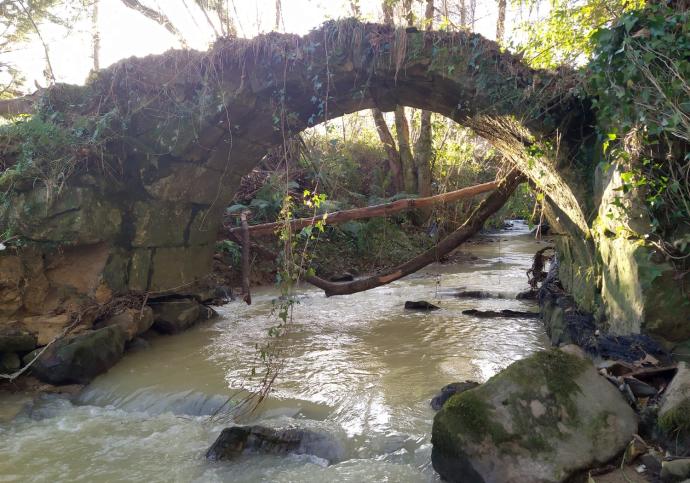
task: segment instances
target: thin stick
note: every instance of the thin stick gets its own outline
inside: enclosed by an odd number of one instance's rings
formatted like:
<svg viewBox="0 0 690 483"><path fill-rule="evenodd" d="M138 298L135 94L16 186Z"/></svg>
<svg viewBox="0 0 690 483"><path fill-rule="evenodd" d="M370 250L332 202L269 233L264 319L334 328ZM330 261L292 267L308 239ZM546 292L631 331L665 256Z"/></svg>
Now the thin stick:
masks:
<svg viewBox="0 0 690 483"><path fill-rule="evenodd" d="M250 247L251 247L248 221L247 220L248 212L245 211L240 214L242 233L242 286L243 300L249 305L251 305L251 298L249 277L250 271Z"/></svg>

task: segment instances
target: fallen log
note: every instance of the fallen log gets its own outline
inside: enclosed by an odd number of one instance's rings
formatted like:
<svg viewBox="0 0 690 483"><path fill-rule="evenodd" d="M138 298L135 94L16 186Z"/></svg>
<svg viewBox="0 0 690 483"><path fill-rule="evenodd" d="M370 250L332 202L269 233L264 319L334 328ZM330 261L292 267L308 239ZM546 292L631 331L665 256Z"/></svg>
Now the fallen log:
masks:
<svg viewBox="0 0 690 483"><path fill-rule="evenodd" d="M388 203L366 207L340 211L314 217L291 220L290 224L291 230L298 230L313 225L319 221L324 220L330 224L341 223L358 219L387 216L402 211L428 207L443 203L447 203L469 198L495 190L499 182L493 181L450 192L428 197L403 199ZM275 222L250 226L249 231L252 236L266 236L273 235L285 225L280 222ZM243 227L235 227L228 230L232 235L240 235Z"/></svg>
<svg viewBox="0 0 690 483"><path fill-rule="evenodd" d="M478 206L463 225L432 248L410 260L381 274L344 283L330 282L314 275L305 275L304 280L313 285L324 290L326 296L351 294L368 290L380 286L385 285L417 271L437 260L454 249L477 233L483 226L486 220L503 206L517 187L527 179L517 169L513 169L504 179L497 183L495 191L483 201Z"/></svg>

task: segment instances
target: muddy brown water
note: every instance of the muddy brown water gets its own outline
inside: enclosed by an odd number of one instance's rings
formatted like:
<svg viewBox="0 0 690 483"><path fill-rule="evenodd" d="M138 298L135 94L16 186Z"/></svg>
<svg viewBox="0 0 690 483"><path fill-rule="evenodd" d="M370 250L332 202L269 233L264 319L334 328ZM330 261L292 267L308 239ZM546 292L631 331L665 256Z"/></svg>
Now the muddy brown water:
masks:
<svg viewBox="0 0 690 483"><path fill-rule="evenodd" d="M526 288L526 271L536 250L544 245L529 237L526 227L518 223L514 229L488 236L489 242L463 247L479 259L452 265L437 265L398 282L363 293L326 299L316 288L299 288L289 352L271 396L254 414L242 417L241 422L279 427L295 425L328 433L344 456L343 462L328 466L324 460L308 456L244 456L235 462L207 462L203 455L223 427L233 423L223 404L246 382L257 357L256 344L267 340L267 329L278 321L271 313L276 294L273 290L256 291L250 308L237 302L218 308L220 318L176 336L154 338L149 349L128 354L118 365L92 382L75 401L47 396L30 405L20 398L0 402L0 416L25 403L23 410L11 421L0 419L0 482L55 481L113 482L117 481L350 482L418 482L439 481L430 464L432 412L428 400L447 382L469 379L484 381L511 363L549 345L539 319L482 319L461 315L464 308L536 310L532 302L497 298L477 300L457 299L449 295L458 289L496 291L512 295ZM402 310L405 301L424 299L441 306L442 311L416 312ZM210 417L222 407L221 416Z"/></svg>

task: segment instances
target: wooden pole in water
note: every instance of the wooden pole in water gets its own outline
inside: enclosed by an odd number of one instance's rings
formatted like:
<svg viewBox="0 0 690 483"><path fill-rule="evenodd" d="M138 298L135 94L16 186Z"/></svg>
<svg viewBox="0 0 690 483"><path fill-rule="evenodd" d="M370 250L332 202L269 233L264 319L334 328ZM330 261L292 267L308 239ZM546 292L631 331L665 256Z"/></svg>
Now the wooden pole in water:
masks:
<svg viewBox="0 0 690 483"><path fill-rule="evenodd" d="M242 233L242 299L249 305L251 305L250 283L249 279L250 275L250 238L249 227L247 219L250 212L245 211L241 213L240 217Z"/></svg>

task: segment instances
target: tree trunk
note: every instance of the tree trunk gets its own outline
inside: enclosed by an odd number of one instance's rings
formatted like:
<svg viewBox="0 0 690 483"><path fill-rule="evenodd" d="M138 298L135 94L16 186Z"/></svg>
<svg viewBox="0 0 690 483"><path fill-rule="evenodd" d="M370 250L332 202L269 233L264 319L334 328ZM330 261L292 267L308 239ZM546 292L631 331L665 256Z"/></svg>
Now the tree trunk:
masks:
<svg viewBox="0 0 690 483"><path fill-rule="evenodd" d="M447 203L469 198L492 191L498 187L498 182L493 181L425 198L412 198L400 200L393 202L366 207L340 211L327 214L325 220L329 225L358 219L375 217L386 216L405 210L431 207L438 204ZM254 236L267 236L274 235L276 231L284 226L284 221L250 226L248 232ZM324 215L314 217L290 220L290 230L295 231L314 224L319 221L324 220ZM235 241L239 239L244 232L242 227L230 228L229 233Z"/></svg>
<svg viewBox="0 0 690 483"><path fill-rule="evenodd" d="M507 4L506 0L498 0L498 16L496 30L496 41L500 43L504 40L505 30L505 26L506 10Z"/></svg>
<svg viewBox="0 0 690 483"><path fill-rule="evenodd" d="M431 116L431 111L421 111L420 133L416 143L415 142L414 156L417 178L417 193L421 196L430 196L432 192L431 185L432 181L431 164L433 156Z"/></svg>
<svg viewBox="0 0 690 483"><path fill-rule="evenodd" d="M417 180L417 193L421 196L430 196L432 192L431 185L432 181L431 164L433 156L431 112L424 110L421 112L420 129L419 136L415 144L414 152ZM434 4L433 0L426 0L425 19L425 31L431 31L433 27Z"/></svg>
<svg viewBox="0 0 690 483"><path fill-rule="evenodd" d="M92 22L92 28L91 32L92 38L92 59L93 63L92 67L94 71L98 71L100 68L100 41L99 18L99 0L94 0L92 10L91 20Z"/></svg>
<svg viewBox="0 0 690 483"><path fill-rule="evenodd" d="M397 106L395 112L395 121L397 141L403 175L403 183L404 191L410 194L417 193L417 181L415 171L414 161L410 145L410 140L409 127L403 106Z"/></svg>
<svg viewBox="0 0 690 483"><path fill-rule="evenodd" d="M352 14L355 18L360 19L361 17L361 9L359 4L359 0L350 0L350 6Z"/></svg>
<svg viewBox="0 0 690 483"><path fill-rule="evenodd" d="M414 25L414 15L412 11L412 0L403 0L403 4L404 16L407 21L407 26L409 27L413 27Z"/></svg>
<svg viewBox="0 0 690 483"><path fill-rule="evenodd" d="M282 5L281 0L276 0L275 5L275 24L274 31L277 31L276 32L280 31L280 26L282 14Z"/></svg>
<svg viewBox="0 0 690 483"><path fill-rule="evenodd" d="M391 173L392 184L396 193L402 192L404 188L400 155L396 147L395 142L386 122L383 113L378 109L374 107L371 111L379 138L384 147L387 154L388 162Z"/></svg>
<svg viewBox="0 0 690 483"><path fill-rule="evenodd" d="M330 282L315 276L305 276L305 280L323 290L327 296L351 294L368 290L380 286L385 285L417 271L442 257L470 238L480 230L488 218L499 210L510 197L518 185L526 179L517 169L513 169L505 179L501 180L497 189L485 200L480 204L463 225L432 248L412 259L379 275L347 282Z"/></svg>

